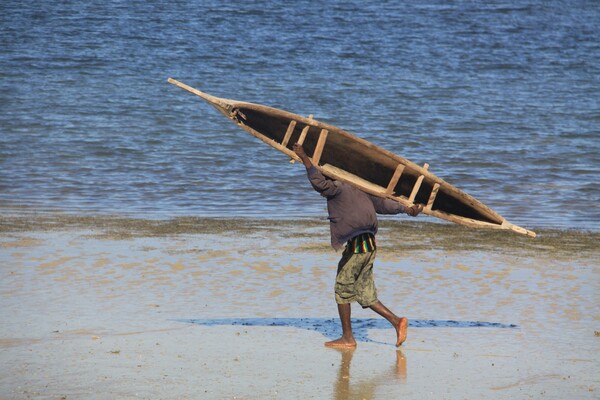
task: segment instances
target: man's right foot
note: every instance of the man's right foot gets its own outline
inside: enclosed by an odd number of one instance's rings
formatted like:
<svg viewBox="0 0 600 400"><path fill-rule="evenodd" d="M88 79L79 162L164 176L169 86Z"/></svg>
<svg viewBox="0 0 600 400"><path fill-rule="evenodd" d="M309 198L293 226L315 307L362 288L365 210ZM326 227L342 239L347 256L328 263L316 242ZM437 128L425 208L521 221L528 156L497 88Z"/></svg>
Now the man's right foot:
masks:
<svg viewBox="0 0 600 400"><path fill-rule="evenodd" d="M397 334L397 340L396 347L398 347L402 345L406 339L407 337L408 323L408 319L404 317L402 317L399 322L397 328L396 326Z"/></svg>
<svg viewBox="0 0 600 400"><path fill-rule="evenodd" d="M336 348L353 348L357 347L357 343L356 342L353 338L351 339L346 339L342 337L336 340L324 343L325 347Z"/></svg>

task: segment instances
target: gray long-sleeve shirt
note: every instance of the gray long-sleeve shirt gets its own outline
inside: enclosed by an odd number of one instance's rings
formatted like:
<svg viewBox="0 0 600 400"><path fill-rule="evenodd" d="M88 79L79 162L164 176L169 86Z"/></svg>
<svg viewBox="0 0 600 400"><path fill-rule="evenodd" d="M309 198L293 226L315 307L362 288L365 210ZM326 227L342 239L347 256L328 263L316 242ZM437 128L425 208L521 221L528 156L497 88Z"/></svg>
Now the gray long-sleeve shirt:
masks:
<svg viewBox="0 0 600 400"><path fill-rule="evenodd" d="M378 229L377 213L382 214L396 214L406 212L406 207L395 201L370 195L348 184L338 181L326 179L315 166L311 166L307 171L308 178L314 189L327 199L327 204L330 223L331 243L336 250L341 248L346 242L354 237L363 233L371 233L375 235Z"/></svg>

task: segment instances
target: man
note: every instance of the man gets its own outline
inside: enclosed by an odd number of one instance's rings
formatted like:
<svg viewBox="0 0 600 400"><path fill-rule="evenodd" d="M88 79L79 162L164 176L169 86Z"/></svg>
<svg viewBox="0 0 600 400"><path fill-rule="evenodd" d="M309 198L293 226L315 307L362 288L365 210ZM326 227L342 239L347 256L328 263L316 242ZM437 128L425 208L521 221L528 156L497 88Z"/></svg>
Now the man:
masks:
<svg viewBox="0 0 600 400"><path fill-rule="evenodd" d="M296 143L293 149L306 167L308 178L314 189L327 199L331 236L331 245L337 250L346 245L338 267L335 286L335 296L342 327L342 337L336 340L324 343L326 347L347 348L355 348L357 344L353 336L351 321L351 303L356 301L364 308L369 308L388 320L396 330L397 337L396 346L400 346L406 340L408 324L407 318L399 317L378 300L373 275L373 265L376 254L375 234L377 233L378 225L376 214L394 214L405 213L416 217L423 209L423 205L404 206L392 200L369 195L350 185L337 181L329 180L314 166L301 145Z"/></svg>

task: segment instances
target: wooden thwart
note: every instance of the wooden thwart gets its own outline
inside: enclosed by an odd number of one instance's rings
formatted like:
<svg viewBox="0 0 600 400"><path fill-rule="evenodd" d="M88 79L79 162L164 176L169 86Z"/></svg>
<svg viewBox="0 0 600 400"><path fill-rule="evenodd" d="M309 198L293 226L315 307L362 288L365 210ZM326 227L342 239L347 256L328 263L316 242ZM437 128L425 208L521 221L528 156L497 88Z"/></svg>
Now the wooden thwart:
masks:
<svg viewBox="0 0 600 400"><path fill-rule="evenodd" d="M428 200L425 210L430 211L431 211L432 207L440 187L440 185L439 183L435 183L433 187L432 191Z"/></svg>
<svg viewBox="0 0 600 400"><path fill-rule="evenodd" d="M301 133L297 143L301 145L303 144L308 132L310 128L309 124L308 126L307 124L303 129Z"/></svg>
<svg viewBox="0 0 600 400"><path fill-rule="evenodd" d="M414 186L410 196L409 199L409 203L413 203L419 190L424 179L424 175L420 175L417 179ZM427 170L429 166L429 164L425 163L423 169Z"/></svg>
<svg viewBox="0 0 600 400"><path fill-rule="evenodd" d="M318 165L322 154L323 150L328 134L328 130L324 129L322 129L319 136L318 140L312 159L313 164Z"/></svg>
<svg viewBox="0 0 600 400"><path fill-rule="evenodd" d="M398 164L392 177L388 185L386 190L386 194L388 195L392 194L394 189L400 178L403 171L404 171L405 165L401 164Z"/></svg>
<svg viewBox="0 0 600 400"><path fill-rule="evenodd" d="M310 128L310 125L305 125L301 132L300 136L297 142L298 144L303 145L307 135ZM292 165L295 161L292 157L289 162L290 162ZM311 119L313 119L313 115L311 113L308 118Z"/></svg>
<svg viewBox="0 0 600 400"><path fill-rule="evenodd" d="M296 124L296 122L295 120L291 120L286 132L286 133L281 144L283 147L287 147L287 145L295 128Z"/></svg>
<svg viewBox="0 0 600 400"><path fill-rule="evenodd" d="M306 125L303 129L298 140L298 144L302 145L303 144L308 132L310 128L310 125ZM313 120L313 116L311 113L308 118L309 119Z"/></svg>

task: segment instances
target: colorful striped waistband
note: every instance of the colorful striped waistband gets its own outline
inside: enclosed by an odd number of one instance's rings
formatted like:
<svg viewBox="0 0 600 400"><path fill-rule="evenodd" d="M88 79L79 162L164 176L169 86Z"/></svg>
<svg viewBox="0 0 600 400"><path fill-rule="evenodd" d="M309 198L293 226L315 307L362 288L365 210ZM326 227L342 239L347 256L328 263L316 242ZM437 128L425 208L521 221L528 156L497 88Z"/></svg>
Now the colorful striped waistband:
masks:
<svg viewBox="0 0 600 400"><path fill-rule="evenodd" d="M351 249L354 254L365 253L374 251L376 249L376 245L375 236L370 233L363 233L349 240L348 243L349 249Z"/></svg>

